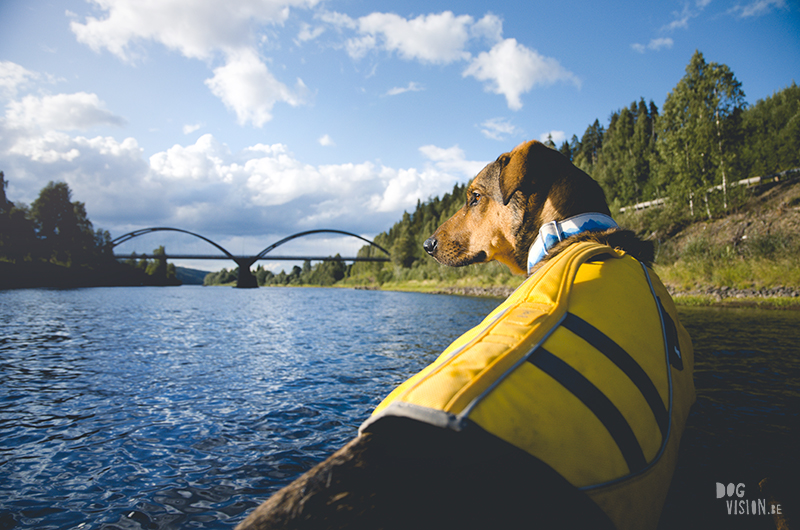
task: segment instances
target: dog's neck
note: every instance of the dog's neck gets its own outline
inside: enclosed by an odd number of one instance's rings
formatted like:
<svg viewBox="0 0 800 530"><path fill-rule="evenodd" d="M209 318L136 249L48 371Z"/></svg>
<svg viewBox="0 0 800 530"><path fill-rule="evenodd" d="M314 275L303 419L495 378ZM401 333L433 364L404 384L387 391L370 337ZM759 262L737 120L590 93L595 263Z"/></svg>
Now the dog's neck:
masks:
<svg viewBox="0 0 800 530"><path fill-rule="evenodd" d="M585 213L560 221L553 221L543 224L540 228L538 236L530 247L528 254L527 267L529 275L536 264L546 256L551 248L564 239L584 232L601 231L619 227L609 215L598 213Z"/></svg>

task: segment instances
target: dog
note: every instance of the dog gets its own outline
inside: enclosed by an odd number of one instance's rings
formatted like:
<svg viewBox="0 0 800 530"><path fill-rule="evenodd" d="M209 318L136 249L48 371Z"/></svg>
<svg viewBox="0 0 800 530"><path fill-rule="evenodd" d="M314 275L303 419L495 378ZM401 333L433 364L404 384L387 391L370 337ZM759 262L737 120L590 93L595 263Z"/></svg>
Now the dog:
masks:
<svg viewBox="0 0 800 530"><path fill-rule="evenodd" d="M612 512L540 459L470 421L448 426L452 415L426 422L412 415L400 414L365 423L357 438L263 503L236 528L243 530L282 528L302 529L515 528L579 528L608 529L621 527ZM614 224L600 186L561 154L538 141L522 143L487 166L469 183L465 205L424 242L424 250L440 263L454 267L497 260L518 275L532 275L575 243L590 241L621 249L646 265L653 261L653 245ZM595 229L572 235L563 227L586 215ZM670 446L665 451L675 457L678 445ZM555 234L555 240L547 242L547 234Z"/></svg>
<svg viewBox="0 0 800 530"><path fill-rule="evenodd" d="M526 269L529 250L541 227L549 222L567 219L580 214L594 212L610 216L603 189L587 174L575 166L563 155L539 142L531 141L520 145L511 152L503 154L483 169L468 186L466 203L454 216L443 224L423 245L428 254L444 265L457 267L494 260L507 266L512 273L519 275L533 272L564 248L578 240L593 240L622 248L648 265L652 264L654 253L653 242L640 240L632 231L611 228L602 232L588 232L563 242L555 248L531 270Z"/></svg>

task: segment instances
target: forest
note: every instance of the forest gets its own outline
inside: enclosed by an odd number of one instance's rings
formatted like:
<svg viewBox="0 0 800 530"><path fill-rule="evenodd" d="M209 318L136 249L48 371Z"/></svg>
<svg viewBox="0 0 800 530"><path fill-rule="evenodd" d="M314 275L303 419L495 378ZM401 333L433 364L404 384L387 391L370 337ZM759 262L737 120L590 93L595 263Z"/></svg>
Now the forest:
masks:
<svg viewBox="0 0 800 530"><path fill-rule="evenodd" d="M800 238L793 229L721 247L699 240L685 248L674 246L670 237L689 225L736 214L748 198L751 190L743 181L752 177L800 173L800 89L795 83L752 105L747 104L742 86L728 66L708 61L697 50L686 67L684 74L667 96L661 108L643 98L611 112L606 124L595 118L579 139L577 135L557 146L550 138L547 142L600 183L617 221L657 244L657 265L664 267L680 261L682 256L703 262L706 272L719 266L769 260L797 270ZM72 202L67 184L50 182L31 206L15 205L5 197L5 181L0 171L0 277L0 286L14 286L14 278L25 286L46 275L58 284L176 284L174 267L163 260L133 260L119 265L112 257L109 232L93 229L82 202ZM521 281L497 263L456 268L440 266L424 252L421 243L464 204L466 184L457 184L451 192L421 202L386 231L375 236L374 242L391 251L391 263L361 262L351 265L335 259L275 273L260 266L254 272L260 286L328 285L395 288L424 285L516 286ZM205 277L205 285L234 283L238 270L224 269ZM359 250L358 256L373 256L374 248L366 245ZM640 211L635 205L655 201L659 206ZM740 275L756 274L747 267Z"/></svg>
<svg viewBox="0 0 800 530"><path fill-rule="evenodd" d="M129 260L120 264L113 256L111 237L108 231L94 228L88 217L84 203L72 200L71 191L66 183L52 181L45 186L30 207L10 201L6 195L7 182L4 173L0 171L0 288L25 287L71 287L125 285L179 285L174 266L162 259L144 260ZM165 255L164 247L153 250L155 255Z"/></svg>
<svg viewBox="0 0 800 530"><path fill-rule="evenodd" d="M746 105L744 89L728 66L708 61L697 50L687 66L685 75L669 93L661 108L643 98L611 113L605 125L595 118L579 139L577 135L557 146L550 138L547 142L600 183L617 221L657 244L657 260L664 266L679 260L681 251L669 245L668 237L694 222L720 218L736 212L748 197L748 186L738 184L741 180L800 168L800 90L795 83L752 105ZM373 241L391 251L392 263L358 263L347 266L340 262L309 264L275 275L261 268L256 272L260 285L326 285L422 288L426 285L517 286L521 278L513 277L504 266L494 263L457 268L443 267L426 255L421 243L464 204L467 184L457 184L450 193L421 202L386 231L377 235ZM736 247L734 256L729 249L715 249L699 243L689 249L692 259L715 258L727 251L730 259L749 260L787 258L797 253L800 243L794 234L772 235L768 238L752 239ZM235 269L206 277L207 285L235 281ZM661 207L638 211L630 206L657 200ZM359 252L360 256L378 255L375 249L365 245ZM702 255L693 248L704 248Z"/></svg>

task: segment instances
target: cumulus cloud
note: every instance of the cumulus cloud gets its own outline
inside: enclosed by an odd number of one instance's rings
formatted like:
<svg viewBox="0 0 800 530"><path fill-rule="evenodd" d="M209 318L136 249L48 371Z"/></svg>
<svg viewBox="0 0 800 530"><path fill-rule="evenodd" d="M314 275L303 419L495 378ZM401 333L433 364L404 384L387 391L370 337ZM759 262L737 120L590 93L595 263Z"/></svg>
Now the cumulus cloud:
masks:
<svg viewBox="0 0 800 530"><path fill-rule="evenodd" d="M41 97L29 95L20 100L10 102L6 108L5 121L8 126L14 128L35 128L47 130L86 130L94 126L105 125L121 126L125 123L124 119L105 109L105 105L96 94L80 92L73 94L62 94Z"/></svg>
<svg viewBox="0 0 800 530"><path fill-rule="evenodd" d="M39 77L37 73L32 72L17 64L10 61L0 61L0 96L11 98L15 97L19 88L25 85L30 81Z"/></svg>
<svg viewBox="0 0 800 530"><path fill-rule="evenodd" d="M327 134L324 135L318 139L318 143L322 146L335 146L335 143L331 137Z"/></svg>
<svg viewBox="0 0 800 530"><path fill-rule="evenodd" d="M221 99L225 106L235 113L240 124L250 123L259 128L272 118L271 109L276 102L284 102L293 105L301 104L304 86L300 80L293 91L274 77L256 51L256 32L259 24L282 25L287 19L291 8L310 8L317 4L318 0L238 0L233 7L228 0L163 0L156 2L141 2L137 0L93 0L105 13L105 18L87 17L84 23L73 19L71 28L78 40L98 52L105 49L125 61L134 61L142 54L140 45L151 40L179 52L186 57L210 62L221 54L225 61L225 65L214 69L214 76L205 82L213 94Z"/></svg>
<svg viewBox="0 0 800 530"><path fill-rule="evenodd" d="M423 91L424 87L418 83L414 82L410 82L406 87L395 87L387 91L386 96L393 96L402 94L408 92L416 92Z"/></svg>
<svg viewBox="0 0 800 530"><path fill-rule="evenodd" d="M396 53L405 60L415 60L428 64L447 64L470 59L471 55L467 48L471 40L484 40L494 44L502 39L502 19L490 13L477 21L470 15L456 15L450 11L421 15L411 20L392 13L383 13L377 12L355 19L343 14L327 12L320 15L320 19L341 29L355 30L358 35L347 40L344 47L352 58L360 59L373 50L382 50Z"/></svg>
<svg viewBox="0 0 800 530"><path fill-rule="evenodd" d="M470 15L456 15L450 11L435 14L421 15L414 18L404 18L396 14L375 12L357 19L338 13L324 13L319 19L340 29L356 31L357 35L346 40L343 46L353 59L360 60L372 51L381 50L396 54L401 58L427 64L447 64L470 61L462 76L470 76L485 82L486 90L506 97L510 108L518 110L522 105L520 96L538 85L550 84L560 81L568 81L579 87L581 82L575 75L560 65L556 59L545 57L513 39L503 39L503 20L490 12L477 21ZM474 57L469 49L483 42L492 45L491 49ZM395 95L409 90L398 86L385 95Z"/></svg>
<svg viewBox="0 0 800 530"><path fill-rule="evenodd" d="M97 227L111 229L114 225L163 220L171 209L166 196L152 186L148 178L148 166L142 158L142 151L135 139L129 138L119 141L111 137L98 136L91 138L56 131L34 132L8 128L0 121L0 157L4 162L4 171L10 184L9 195L15 200L31 203L49 180L66 181L70 186L76 199L86 203L91 218Z"/></svg>
<svg viewBox="0 0 800 530"><path fill-rule="evenodd" d="M521 134L522 131L511 123L507 118L492 118L485 121L480 125L481 133L486 137L490 139L501 141L505 140L507 136L515 136Z"/></svg>
<svg viewBox="0 0 800 530"><path fill-rule="evenodd" d="M408 60L418 60L424 63L445 64L468 58L469 54L464 50L470 36L469 29L474 23L474 19L468 15L455 16L452 12L446 11L439 14L422 15L409 20L392 13L372 13L358 19L357 29L363 36L352 40L348 44L348 50L354 58L361 58L368 50L379 46L386 51L395 52L402 58Z"/></svg>
<svg viewBox="0 0 800 530"><path fill-rule="evenodd" d="M225 106L236 113L238 123L243 126L248 122L259 128L272 119L272 108L276 102L284 102L296 107L303 102L303 94L307 91L304 83L298 78L295 89L291 89L276 79L260 59L255 51L250 49L244 49L230 54L225 65L214 69L214 76L204 81L215 96L221 99Z"/></svg>
<svg viewBox="0 0 800 530"><path fill-rule="evenodd" d="M426 161L422 167L394 168L370 162L323 165L303 163L283 144L257 144L235 153L209 133L201 136L195 143L176 145L143 159L143 151L133 137L120 141L110 137L77 136L65 131L79 125L108 121L107 116L78 113L78 119L65 122L60 114L50 112L54 100L36 100L44 110L36 115L27 99L13 102L0 122L0 154L10 186L9 193L15 200L31 202L49 179L67 181L78 199L85 202L94 224L116 233L153 225L173 226L205 234L240 234L289 233L302 229L331 226L371 235L380 227L390 225L403 210L414 208L416 201L447 192L455 183L473 176L484 164L470 161L459 147L441 148L429 144L420 149ZM94 102L93 108L100 107L98 100L81 96L75 100Z"/></svg>
<svg viewBox="0 0 800 530"><path fill-rule="evenodd" d="M502 19L490 13L487 14L473 25L470 29L470 33L472 37L485 39L489 44L493 45L502 40L503 32L502 23Z"/></svg>
<svg viewBox="0 0 800 530"><path fill-rule="evenodd" d="M86 44L96 51L106 49L126 61L134 60L140 52L131 49L137 42L156 41L191 58L210 59L217 50L229 51L251 46L254 41L254 33L258 24L280 25L287 21L291 7L302 8L313 7L319 0L238 0L233 6L228 0L207 0L200 2L193 0L161 0L157 2L142 2L138 0L92 0L105 14L105 18L87 17L84 23L74 20L69 25L79 41Z"/></svg>
<svg viewBox="0 0 800 530"><path fill-rule="evenodd" d="M556 59L545 57L517 42L514 38L504 40L497 44L488 52L481 52L462 73L463 77L470 76L485 82L485 90L505 96L509 109L518 110L522 108L521 95L529 91L536 85L547 85L566 80L580 87L580 81L574 74L562 67Z"/></svg>

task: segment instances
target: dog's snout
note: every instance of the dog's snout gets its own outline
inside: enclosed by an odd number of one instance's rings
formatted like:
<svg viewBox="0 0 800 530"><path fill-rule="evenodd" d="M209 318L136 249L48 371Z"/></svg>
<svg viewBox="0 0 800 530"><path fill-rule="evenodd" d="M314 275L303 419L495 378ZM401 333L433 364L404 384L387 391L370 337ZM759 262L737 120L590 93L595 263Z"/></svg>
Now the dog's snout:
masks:
<svg viewBox="0 0 800 530"><path fill-rule="evenodd" d="M428 237L423 244L423 247L426 252L431 255L435 252L438 243L437 239L433 237Z"/></svg>

